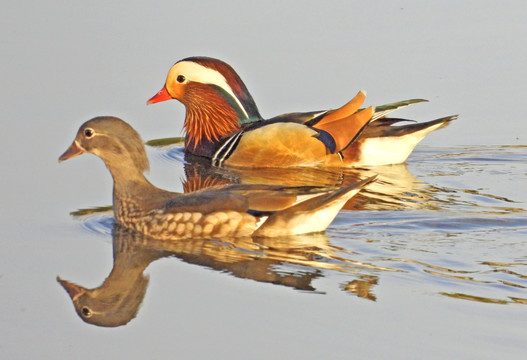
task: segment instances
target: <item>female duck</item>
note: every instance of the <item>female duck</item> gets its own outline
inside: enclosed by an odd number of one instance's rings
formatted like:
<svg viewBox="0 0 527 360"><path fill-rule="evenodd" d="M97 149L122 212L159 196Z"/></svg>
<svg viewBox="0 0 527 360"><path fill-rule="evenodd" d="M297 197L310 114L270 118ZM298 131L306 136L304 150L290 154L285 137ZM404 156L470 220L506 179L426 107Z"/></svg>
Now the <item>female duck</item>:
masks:
<svg viewBox="0 0 527 360"><path fill-rule="evenodd" d="M129 125L120 119L113 117L98 117L88 121L81 126L72 144L58 160L62 161L84 153L93 153L102 159L111 173L114 182L113 195L113 206L115 218L121 225L153 237L163 239L173 239L193 237L208 238L254 236L279 236L324 231L345 203L374 178L369 178L344 188L338 189L303 187L290 188L270 185L233 185L208 188L204 190L188 194L181 194L160 189L151 184L143 175L149 166L143 142L137 132Z"/></svg>

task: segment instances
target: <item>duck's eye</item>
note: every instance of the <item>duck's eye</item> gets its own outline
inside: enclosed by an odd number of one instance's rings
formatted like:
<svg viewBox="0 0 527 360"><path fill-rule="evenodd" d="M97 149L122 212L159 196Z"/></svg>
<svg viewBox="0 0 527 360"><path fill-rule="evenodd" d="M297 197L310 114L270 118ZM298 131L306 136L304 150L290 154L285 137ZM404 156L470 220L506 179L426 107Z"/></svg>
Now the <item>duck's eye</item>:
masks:
<svg viewBox="0 0 527 360"><path fill-rule="evenodd" d="M89 128L87 128L84 130L84 134L86 138L91 138L94 134L94 133L93 129Z"/></svg>
<svg viewBox="0 0 527 360"><path fill-rule="evenodd" d="M181 83L185 82L186 79L185 76L181 75L178 75L176 81L177 79L177 82Z"/></svg>
<svg viewBox="0 0 527 360"><path fill-rule="evenodd" d="M91 317L92 315L92 314L91 310L87 307L83 307L81 311L82 311L82 315L87 318Z"/></svg>

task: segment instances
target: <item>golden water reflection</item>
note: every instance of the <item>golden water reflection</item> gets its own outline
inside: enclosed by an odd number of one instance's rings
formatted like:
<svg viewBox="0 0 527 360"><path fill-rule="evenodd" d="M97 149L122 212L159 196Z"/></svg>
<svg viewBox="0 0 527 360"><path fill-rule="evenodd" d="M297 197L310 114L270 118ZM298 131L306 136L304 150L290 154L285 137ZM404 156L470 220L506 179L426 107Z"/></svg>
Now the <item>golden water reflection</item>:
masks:
<svg viewBox="0 0 527 360"><path fill-rule="evenodd" d="M187 161L184 165L186 178L183 184L184 192L196 191L210 186L236 183L245 184L269 184L293 186L346 186L365 178L377 175L377 180L369 185L347 203L344 209L351 210L389 210L405 208L419 208L433 206L433 199L434 188L419 181L411 174L405 164L371 167L373 168L351 168L347 169L339 168L220 168L211 166L208 162L196 157L189 159L187 155Z"/></svg>
<svg viewBox="0 0 527 360"><path fill-rule="evenodd" d="M184 159L184 169L186 178L183 182L184 191L189 192L215 185L236 183L247 184L270 184L296 186L345 186L371 176L377 175L377 179L348 201L344 210L438 210L446 208L458 208L462 205L477 213L487 212L499 213L526 212L522 207L515 207L516 202L505 197L492 194L479 189L439 186L427 183L415 177L409 170L406 164L401 164L359 168L220 168L211 166L209 162L201 158L187 155ZM464 168L461 164L455 164L454 169ZM162 156L170 156L170 152L165 152Z"/></svg>

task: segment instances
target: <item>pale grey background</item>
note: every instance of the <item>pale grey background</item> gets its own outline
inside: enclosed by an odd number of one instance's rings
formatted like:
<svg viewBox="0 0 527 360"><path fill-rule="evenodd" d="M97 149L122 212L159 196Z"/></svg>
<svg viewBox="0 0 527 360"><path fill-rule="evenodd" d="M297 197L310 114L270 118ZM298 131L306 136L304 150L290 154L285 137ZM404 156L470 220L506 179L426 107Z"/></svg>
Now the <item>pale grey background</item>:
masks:
<svg viewBox="0 0 527 360"><path fill-rule="evenodd" d="M509 351L517 357L522 347L517 330L525 327L525 307L490 307L485 304L445 303L440 297L397 297L397 282L385 283L378 297L390 300L376 303L341 296L317 296L230 277L168 259L158 262L151 272L152 281L141 316L122 329L101 329L84 324L75 315L63 291L55 283L56 274L89 286L97 286L111 268L111 239L81 230L67 212L80 207L108 204L111 194L110 178L101 162L87 156L59 166L56 158L67 148L80 124L93 116L108 114L124 117L147 139L180 135L185 108L175 101L146 107L145 102L161 88L169 68L177 59L202 54L220 58L231 64L246 82L264 117L292 111L325 109L342 105L360 89L368 90L367 104L379 104L418 97L431 100L398 114L422 121L459 113L461 118L449 127L430 135L422 144L437 147L459 145L526 145L527 125L523 115L526 94L527 8L523 1L482 2L478 1L355 1L341 2L313 1L250 2L179 1L134 3L127 1L12 1L4 3L0 12L2 152L2 248L0 255L0 357L7 359L68 358L351 358L355 355L364 358L467 358L483 343L490 347L489 357ZM155 161L150 175L160 187L180 190L181 169L172 163ZM502 191L508 194L523 191L518 183ZM487 316L478 323L480 311ZM509 326L499 327L505 317Z"/></svg>

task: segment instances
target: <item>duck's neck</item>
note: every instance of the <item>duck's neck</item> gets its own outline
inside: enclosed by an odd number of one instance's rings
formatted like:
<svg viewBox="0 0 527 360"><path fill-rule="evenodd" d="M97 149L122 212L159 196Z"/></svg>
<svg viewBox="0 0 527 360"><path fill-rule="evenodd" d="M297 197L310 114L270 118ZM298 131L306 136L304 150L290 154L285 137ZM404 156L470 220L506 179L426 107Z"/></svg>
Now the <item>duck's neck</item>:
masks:
<svg viewBox="0 0 527 360"><path fill-rule="evenodd" d="M187 112L184 124L186 135L186 151L193 153L200 152L199 148L211 148L221 139L238 131L241 127L238 121L238 115L231 107L225 106L217 107L207 106L207 104L202 104L199 106L187 106ZM212 146L207 146L208 143Z"/></svg>
<svg viewBox="0 0 527 360"><path fill-rule="evenodd" d="M159 197L159 193L167 192L156 187L149 182L139 168L134 164L132 160L127 158L123 159L121 158L119 163L109 165L107 160L105 162L111 173L114 182L113 191L113 202L114 214L118 222L127 227L136 220L144 216L152 207L152 203L151 199Z"/></svg>
<svg viewBox="0 0 527 360"><path fill-rule="evenodd" d="M234 133L240 129L242 124L253 120L247 112L232 96L221 89L212 86L200 84L193 84L193 86L188 87L182 101L186 108L186 116L184 124L186 135L186 151L192 153L204 156L204 154L197 154L209 151L209 149L203 150L204 147L208 148L207 143L214 144L221 139Z"/></svg>
<svg viewBox="0 0 527 360"><path fill-rule="evenodd" d="M114 181L114 190L121 194L125 194L135 195L147 188L155 188L146 178L143 173L143 170L138 168L131 159L125 159L121 158L119 163L110 165L108 161L105 161Z"/></svg>

